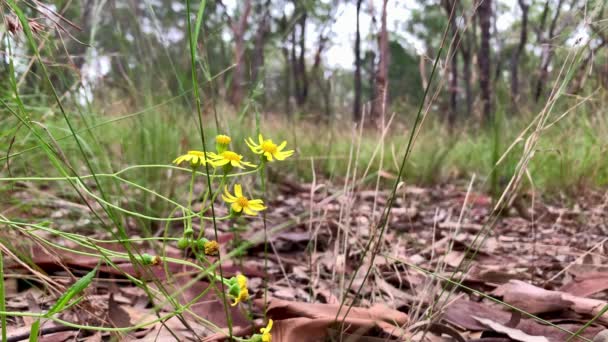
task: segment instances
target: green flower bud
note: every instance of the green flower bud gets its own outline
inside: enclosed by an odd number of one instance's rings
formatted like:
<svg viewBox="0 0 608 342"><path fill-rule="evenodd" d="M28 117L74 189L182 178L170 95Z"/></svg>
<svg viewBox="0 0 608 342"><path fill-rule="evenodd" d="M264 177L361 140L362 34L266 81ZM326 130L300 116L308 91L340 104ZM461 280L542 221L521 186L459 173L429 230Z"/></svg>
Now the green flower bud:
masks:
<svg viewBox="0 0 608 342"><path fill-rule="evenodd" d="M183 237L179 239L177 243L177 247L182 250L188 248L190 244L189 239L185 237Z"/></svg>

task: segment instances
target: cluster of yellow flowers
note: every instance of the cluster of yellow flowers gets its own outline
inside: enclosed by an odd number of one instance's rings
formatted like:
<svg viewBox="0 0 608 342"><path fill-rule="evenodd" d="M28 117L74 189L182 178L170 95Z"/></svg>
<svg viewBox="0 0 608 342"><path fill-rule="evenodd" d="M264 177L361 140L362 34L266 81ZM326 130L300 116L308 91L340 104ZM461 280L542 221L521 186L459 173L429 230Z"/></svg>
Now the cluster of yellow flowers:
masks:
<svg viewBox="0 0 608 342"><path fill-rule="evenodd" d="M205 153L197 150L191 150L177 158L172 162L178 165L184 162L189 162L191 167L195 169L202 165L209 165L215 168L222 167L225 173L230 172L234 166L240 168L251 167L255 169L256 165L243 160L243 156L235 152L227 149L232 140L228 135L218 135L216 138L216 152L209 152ZM292 155L295 151L291 150L284 151L287 143L285 140L279 145L275 144L272 139L265 139L262 134L258 134L258 144L250 136L245 142L252 152L260 156L260 163L270 162L277 160L284 160ZM229 192L226 186L223 191L222 198L225 202L229 203L233 214L239 215L243 212L248 215L255 216L260 211L266 209L261 199L250 199L243 195L241 184L234 184L234 196Z"/></svg>
<svg viewBox="0 0 608 342"><path fill-rule="evenodd" d="M209 152L205 153L197 150L190 150L184 155L180 156L172 162L178 164L185 162L189 162L191 167L196 168L202 165L210 164L213 167L223 167L226 172L230 171L232 167L244 168L249 167L255 168L257 166L249 162L243 161L243 156L235 152L228 149L231 139L228 135L218 135L216 138L216 152ZM294 154L293 150L283 151L286 146L286 140L279 145L275 144L272 139L265 139L260 133L257 144L250 136L245 142L252 152L261 156L261 162L279 160L283 160Z"/></svg>
<svg viewBox="0 0 608 342"><path fill-rule="evenodd" d="M247 161L243 160L243 156L229 149L232 139L226 135L216 135L214 152L206 152L191 150L175 159L173 163L178 165L187 162L192 169L193 175L191 186L191 194L196 170L202 166L210 166L223 171L222 186L226 177L234 177L240 174L229 174L235 168L257 168L261 173L265 163L284 160L294 154L294 150L285 150L286 140L277 145L272 139L266 139L259 133L257 141L250 137L245 139L245 143L253 153L259 156L259 166ZM230 192L228 186L224 186L221 197L230 207L230 218L237 217L243 214L251 216L255 216L266 208L262 199L250 199L244 195L242 185L237 183L233 187L233 193ZM216 241L210 241L203 238L192 240L193 233L191 223L186 225L183 238L178 241L178 247L183 248L192 247L202 251L207 255L216 255L219 251L219 246ZM249 299L247 278L240 274L235 277L229 278L221 278L223 283L228 287L228 295L235 301L230 305L234 306ZM274 321L269 320L267 326L261 329L259 334L254 334L248 341L255 342L270 342L272 337L270 332ZM222 191L221 184L218 193ZM148 263L154 263L151 259Z"/></svg>

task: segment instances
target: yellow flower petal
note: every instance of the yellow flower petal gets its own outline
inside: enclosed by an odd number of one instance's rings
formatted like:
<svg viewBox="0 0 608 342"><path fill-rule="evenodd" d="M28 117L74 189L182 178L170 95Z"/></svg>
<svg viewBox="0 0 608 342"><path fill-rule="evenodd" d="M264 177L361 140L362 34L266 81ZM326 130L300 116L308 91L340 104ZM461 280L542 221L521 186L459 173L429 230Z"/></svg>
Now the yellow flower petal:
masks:
<svg viewBox="0 0 608 342"><path fill-rule="evenodd" d="M234 187L234 192L236 197L244 197L242 192L242 188L241 184L235 184Z"/></svg>
<svg viewBox="0 0 608 342"><path fill-rule="evenodd" d="M239 204L236 202L235 202L231 204L231 208L236 212L241 212L243 209L243 207Z"/></svg>
<svg viewBox="0 0 608 342"><path fill-rule="evenodd" d="M252 216L257 216L257 212L254 211L249 208L251 207L247 207L243 208L243 209L245 213L246 214Z"/></svg>
<svg viewBox="0 0 608 342"><path fill-rule="evenodd" d="M236 278L238 284L241 289L246 288L247 288L247 279L244 275L240 274L238 274Z"/></svg>
<svg viewBox="0 0 608 342"><path fill-rule="evenodd" d="M232 201L236 200L236 197L230 194L229 190L228 192L228 187L227 184L224 188L224 192L223 195L227 198L232 202Z"/></svg>

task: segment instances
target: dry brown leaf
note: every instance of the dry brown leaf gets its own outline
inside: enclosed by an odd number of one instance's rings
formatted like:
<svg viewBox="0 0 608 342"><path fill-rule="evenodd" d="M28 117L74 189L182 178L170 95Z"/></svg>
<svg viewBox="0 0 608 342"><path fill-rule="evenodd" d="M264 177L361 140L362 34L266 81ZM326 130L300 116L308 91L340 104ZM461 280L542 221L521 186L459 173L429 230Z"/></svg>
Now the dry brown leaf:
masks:
<svg viewBox="0 0 608 342"><path fill-rule="evenodd" d="M517 341L528 342L550 342L547 338L543 336L535 336L529 335L522 331L514 328L510 328L504 325L489 319L482 318L473 316L474 319L490 328L495 331L501 333L508 335L512 339Z"/></svg>
<svg viewBox="0 0 608 342"><path fill-rule="evenodd" d="M518 280L513 280L508 283L501 286L494 291L495 295L502 296L505 302L530 313L540 313L570 309L575 312L584 315L595 317L608 303L600 300L574 296L568 293L557 291L546 290ZM597 318L597 322L608 324L608 313Z"/></svg>
<svg viewBox="0 0 608 342"><path fill-rule="evenodd" d="M301 341L317 341L329 335L328 329L338 327L335 319L340 305L334 304L317 304L293 302L273 298L269 300L267 313L275 322L273 329L273 341L278 342ZM374 328L379 328L389 335L400 330L399 327L405 325L408 321L408 316L404 313L382 306L378 305L370 308L352 308L345 320L344 330L349 333L359 335L369 331ZM348 307L344 306L338 318L338 323L345 315ZM264 307L263 299L254 301L256 306L260 308Z"/></svg>
<svg viewBox="0 0 608 342"><path fill-rule="evenodd" d="M569 293L576 296L585 297L589 296L602 291L608 290L608 273L604 272L595 272L586 274L576 275L574 279L560 288L561 291Z"/></svg>
<svg viewBox="0 0 608 342"><path fill-rule="evenodd" d="M110 293L108 304L108 320L113 327L117 327L121 328L128 327L132 325L131 320L129 313L123 309L121 305L117 303L114 299L114 293Z"/></svg>
<svg viewBox="0 0 608 342"><path fill-rule="evenodd" d="M480 303L460 299L455 301L446 308L443 317L444 320L462 329L477 331L483 330L487 331L489 328L475 319L474 317L481 317L506 325L511 319L511 313ZM545 336L552 342L564 342L571 335L554 327L541 324L529 318L522 318L514 328L533 336ZM593 326L586 329L581 335L589 340L603 328ZM558 326L568 331L573 332L578 330L583 324L559 324Z"/></svg>

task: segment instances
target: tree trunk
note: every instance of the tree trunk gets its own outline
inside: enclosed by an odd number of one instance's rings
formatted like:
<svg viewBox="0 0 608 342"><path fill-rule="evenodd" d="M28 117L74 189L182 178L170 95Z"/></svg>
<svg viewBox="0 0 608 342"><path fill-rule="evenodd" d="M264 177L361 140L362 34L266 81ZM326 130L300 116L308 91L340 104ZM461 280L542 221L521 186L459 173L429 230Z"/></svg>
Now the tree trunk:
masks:
<svg viewBox="0 0 608 342"><path fill-rule="evenodd" d="M303 106L307 100L308 90L308 80L305 59L306 46L305 45L305 35L307 15L306 9L300 7L296 7L295 16L299 16L298 22L299 30L294 27L291 32L291 62L293 78L295 101L298 106ZM299 36L297 36L296 31L299 31ZM299 47L299 51L295 51L297 47Z"/></svg>
<svg viewBox="0 0 608 342"><path fill-rule="evenodd" d="M327 83L323 75L323 71L321 67L321 57L326 45L328 41L327 37L321 34L319 38L319 43L314 59L314 63L311 72L312 75L317 84L323 100L323 111L324 113L323 120L328 123L330 120L332 114L331 107L331 98L330 94L331 90L331 84L328 80Z"/></svg>
<svg viewBox="0 0 608 342"><path fill-rule="evenodd" d="M491 60L490 51L490 31L492 12L492 0L479 0L477 14L481 38L478 55L479 80L482 105L482 120L486 123L490 123L492 116L492 100L491 77L491 68L490 64Z"/></svg>
<svg viewBox="0 0 608 342"><path fill-rule="evenodd" d="M443 0L442 4L447 15L453 42L449 51L448 58L450 62L449 79L449 106L447 116L447 120L449 127L453 127L456 120L457 112L458 81L458 70L457 47L460 43L460 38L456 22L456 2L451 0Z"/></svg>
<svg viewBox="0 0 608 342"><path fill-rule="evenodd" d="M265 58L264 49L270 28L268 22L270 15L270 0L266 0L264 4L259 3L256 7L256 12L262 12L262 13L255 36L254 43L254 51L252 61L251 79L256 83L263 82L264 77L261 73L260 69L263 69L265 62Z"/></svg>
<svg viewBox="0 0 608 342"><path fill-rule="evenodd" d="M305 54L306 50L305 45L305 37L306 27L307 13L308 12L304 11L300 18L300 29L299 46L300 48L298 62L298 73L300 84L300 88L301 92L297 98L299 107L305 104L307 99L308 91L308 79L305 61Z"/></svg>
<svg viewBox="0 0 608 342"><path fill-rule="evenodd" d="M541 40L542 47L541 62L539 68L539 74L536 85L534 95L535 102L539 101L544 91L545 84L548 80L548 70L553 54L552 42L551 41L555 34L556 26L564 0L559 0L559 1L555 9L555 14L552 20L547 36L544 36ZM543 14L541 31L544 27L547 13L545 11ZM542 36L542 31L538 34Z"/></svg>
<svg viewBox="0 0 608 342"><path fill-rule="evenodd" d="M244 35L248 25L248 18L251 11L251 0L246 0L244 3L244 8L237 22L232 22L231 29L233 33L234 41L234 67L232 83L232 89L230 99L231 104L237 107L240 105L244 97L244 91L246 84L246 67L243 61L245 50L245 39Z"/></svg>
<svg viewBox="0 0 608 342"><path fill-rule="evenodd" d="M285 38L285 40L282 44L281 49L284 59L284 82L283 86L284 96L284 109L285 113L289 116L291 115L291 108L290 104L291 90L291 73L290 69L291 61L288 47L288 38L289 36L287 30L287 19L285 15L283 15L279 22L279 27Z"/></svg>
<svg viewBox="0 0 608 342"><path fill-rule="evenodd" d="M362 114L361 111L361 93L362 89L361 70L361 58L360 51L361 47L360 30L360 13L362 2L362 0L357 0L356 15L356 32L354 53L355 55L355 64L354 87L355 95L354 99L353 118L355 122L360 122Z"/></svg>
<svg viewBox="0 0 608 342"><path fill-rule="evenodd" d="M520 59L525 47L527 40L528 12L529 6L524 0L518 0L519 6L522 12L521 23L521 28L519 44L512 54L511 63L511 82L510 86L511 92L511 99L513 104L516 104L519 99L519 79L518 75L519 71L519 65Z"/></svg>
<svg viewBox="0 0 608 342"><path fill-rule="evenodd" d="M371 119L371 123L377 123L378 120L386 110L387 101L388 83L389 49L388 42L387 19L387 0L383 0L383 4L381 22L381 29L378 38L379 54L379 60L376 73L375 82L374 104Z"/></svg>
<svg viewBox="0 0 608 342"><path fill-rule="evenodd" d="M469 29L469 23L465 23L465 29L460 41L459 48L462 58L463 65L462 69L464 87L465 99L465 106L466 104L465 112L467 116L472 113L472 109L473 97L471 83L471 77L472 69L471 71L472 53L472 40L474 39L470 30ZM460 0L456 0L454 4L458 7L462 7ZM464 13L464 9L460 9Z"/></svg>

